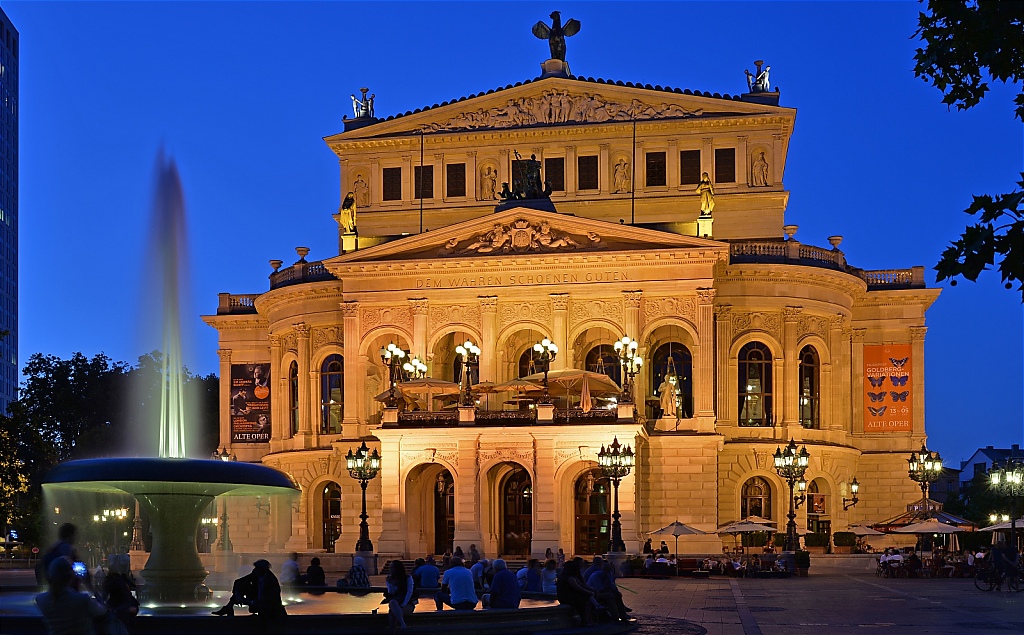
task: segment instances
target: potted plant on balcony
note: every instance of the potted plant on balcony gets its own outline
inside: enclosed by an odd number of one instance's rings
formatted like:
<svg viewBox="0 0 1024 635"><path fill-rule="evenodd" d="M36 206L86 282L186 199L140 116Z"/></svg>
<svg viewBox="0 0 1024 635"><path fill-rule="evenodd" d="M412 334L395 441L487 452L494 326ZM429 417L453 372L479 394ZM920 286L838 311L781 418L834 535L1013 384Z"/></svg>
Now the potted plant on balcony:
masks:
<svg viewBox="0 0 1024 635"><path fill-rule="evenodd" d="M848 554L852 553L853 548L856 544L856 535L851 532L838 532L833 535L833 553L840 554Z"/></svg>
<svg viewBox="0 0 1024 635"><path fill-rule="evenodd" d="M794 555L794 564L798 577L807 577L810 564L810 553L805 550L797 550Z"/></svg>
<svg viewBox="0 0 1024 635"><path fill-rule="evenodd" d="M829 535L824 533L809 533L804 536L804 544L807 551L811 553L820 554L824 554L829 544Z"/></svg>

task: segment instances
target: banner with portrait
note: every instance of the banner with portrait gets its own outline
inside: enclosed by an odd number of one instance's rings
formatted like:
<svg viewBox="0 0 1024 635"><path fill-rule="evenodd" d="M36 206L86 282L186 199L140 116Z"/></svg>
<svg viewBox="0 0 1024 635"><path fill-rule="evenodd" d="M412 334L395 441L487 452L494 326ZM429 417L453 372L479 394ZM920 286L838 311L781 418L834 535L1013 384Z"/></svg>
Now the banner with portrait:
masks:
<svg viewBox="0 0 1024 635"><path fill-rule="evenodd" d="M271 435L270 386L270 364L231 364L231 386L230 401L232 443L268 443Z"/></svg>
<svg viewBox="0 0 1024 635"><path fill-rule="evenodd" d="M913 430L913 415L912 348L910 344L890 344L886 345L864 345L864 431L868 433L877 432L908 432Z"/></svg>

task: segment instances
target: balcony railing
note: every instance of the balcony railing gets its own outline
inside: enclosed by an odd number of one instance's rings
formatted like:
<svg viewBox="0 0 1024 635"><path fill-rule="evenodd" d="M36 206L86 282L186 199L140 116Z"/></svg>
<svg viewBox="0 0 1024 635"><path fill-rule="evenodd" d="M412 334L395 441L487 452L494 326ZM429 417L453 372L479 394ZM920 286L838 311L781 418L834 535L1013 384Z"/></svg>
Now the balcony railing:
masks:
<svg viewBox="0 0 1024 635"><path fill-rule="evenodd" d="M475 411L475 420L469 425L482 426L505 426L514 427L540 425L570 425L609 424L617 422L617 410L595 410L585 413L577 407L573 409L555 409L553 421L538 422L536 409L522 410L488 411L479 410ZM398 413L398 423L382 424L388 428L422 428L453 427L460 424L458 410L445 410L443 411L403 411Z"/></svg>
<svg viewBox="0 0 1024 635"><path fill-rule="evenodd" d="M335 276L328 271L321 261L307 262L300 260L291 266L277 270L270 275L270 288L274 289L286 286L308 282L314 282L336 280Z"/></svg>
<svg viewBox="0 0 1024 635"><path fill-rule="evenodd" d="M924 267L919 266L906 269L864 270L850 266L846 263L845 256L838 248L829 249L803 244L795 240L761 240L730 242L730 262L736 264L752 263L775 264L795 264L826 268L846 272L859 277L866 282L869 291L895 289L925 288Z"/></svg>
<svg viewBox="0 0 1024 635"><path fill-rule="evenodd" d="M925 288L924 271L923 265L906 269L896 269L874 270L869 271L859 270L860 277L866 281L869 290L898 289Z"/></svg>
<svg viewBox="0 0 1024 635"><path fill-rule="evenodd" d="M260 294L237 294L221 293L217 295L219 299L217 315L228 314L253 314L257 313L254 303Z"/></svg>

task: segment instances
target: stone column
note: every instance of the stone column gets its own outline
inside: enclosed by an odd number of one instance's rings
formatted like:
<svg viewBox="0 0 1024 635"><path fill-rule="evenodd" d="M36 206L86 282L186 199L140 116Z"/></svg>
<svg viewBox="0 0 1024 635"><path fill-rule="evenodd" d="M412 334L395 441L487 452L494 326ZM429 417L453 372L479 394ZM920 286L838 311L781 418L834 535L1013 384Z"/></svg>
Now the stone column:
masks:
<svg viewBox="0 0 1024 635"><path fill-rule="evenodd" d="M368 183L371 205L378 205L382 203L382 174L378 157L370 157L370 182Z"/></svg>
<svg viewBox="0 0 1024 635"><path fill-rule="evenodd" d="M560 370L569 367L573 353L571 344L568 340L568 318L567 313L569 294L565 293L550 294L553 310L551 339L559 349L557 356L551 364L551 370Z"/></svg>
<svg viewBox="0 0 1024 635"><path fill-rule="evenodd" d="M733 394L730 387L736 380L736 374L733 370L730 354L730 350L733 339L732 312L730 305L720 305L715 308L716 326L716 339L714 343L714 348L717 352L717 422L732 425L736 424L738 415L735 411L736 402L729 396Z"/></svg>
<svg viewBox="0 0 1024 635"><path fill-rule="evenodd" d="M287 406L287 377L282 383L281 348L280 336L270 334L269 338L270 350L270 379L268 383L272 390L271 402L272 406L270 414L271 418L271 451L281 451L280 445L284 435L284 431L287 426L286 410Z"/></svg>
<svg viewBox="0 0 1024 635"><path fill-rule="evenodd" d="M642 194L645 188L646 182L646 163L644 151L644 141L637 140L635 148L635 162L640 162L639 166L635 165L631 166L633 181L631 184L632 190L638 195Z"/></svg>
<svg viewBox="0 0 1024 635"><path fill-rule="evenodd" d="M640 308L643 292L639 290L633 291L623 291L624 315L624 334L634 339L640 338L642 328L640 316Z"/></svg>
<svg viewBox="0 0 1024 635"><path fill-rule="evenodd" d="M402 465L400 436L379 434L381 441L381 471L379 475L381 491L381 533L375 544L377 553L407 555L407 543L405 539L406 528L404 502L402 498Z"/></svg>
<svg viewBox="0 0 1024 635"><path fill-rule="evenodd" d="M364 387L365 372L361 372L359 325L358 302L354 301L344 301L340 303L343 316L343 339L342 343L345 372L344 376L343 421L343 435L347 438L354 438L360 419L362 397L359 393Z"/></svg>
<svg viewBox="0 0 1024 635"><path fill-rule="evenodd" d="M784 307L783 312L783 386L782 395L776 394L774 398L776 403L775 408L781 407L783 415L783 426L788 429L785 434L789 435L792 429L799 426L799 403L798 399L799 385L799 357L797 347L798 335L797 330L798 320L802 310L797 307Z"/></svg>
<svg viewBox="0 0 1024 635"><path fill-rule="evenodd" d="M313 427L312 422L313 413L311 409L311 401L312 387L310 381L310 331L309 326L301 322L294 325L297 336L297 340L299 391L299 421L298 432L296 436L298 449L313 447L312 431Z"/></svg>
<svg viewBox="0 0 1024 635"><path fill-rule="evenodd" d="M913 416L912 427L914 436L921 436L925 434L925 373L924 346L927 327L923 326L915 326L909 328L912 348L912 381Z"/></svg>
<svg viewBox="0 0 1024 635"><path fill-rule="evenodd" d="M565 172L564 176L565 186L565 191L566 195L575 194L577 191L577 146L573 145L565 146Z"/></svg>
<svg viewBox="0 0 1024 635"><path fill-rule="evenodd" d="M481 496L479 479L478 436L467 436L458 439L457 444L460 459L455 480L455 527L454 544L466 547L471 544L484 545L480 510L481 506ZM491 504L501 504L497 501Z"/></svg>
<svg viewBox="0 0 1024 635"><path fill-rule="evenodd" d="M714 180L713 161L713 137L702 137L701 156L701 172L707 172L713 181Z"/></svg>
<svg viewBox="0 0 1024 635"><path fill-rule="evenodd" d="M479 191L477 181L478 172L477 155L477 151L470 151L466 153L466 197L470 200L475 200L479 198Z"/></svg>
<svg viewBox="0 0 1024 635"><path fill-rule="evenodd" d="M864 407L862 394L864 383L864 369L863 352L866 329L856 327L852 332L851 375L851 387L853 398L851 399L853 420L852 427L854 434L864 434Z"/></svg>
<svg viewBox="0 0 1024 635"><path fill-rule="evenodd" d="M736 158L735 172L736 174L736 185L749 185L750 175L748 164L748 157L747 144L748 136L737 136Z"/></svg>
<svg viewBox="0 0 1024 635"><path fill-rule="evenodd" d="M444 153L433 153L435 163L433 167L433 196L427 200L441 201L445 200L447 196L444 186L445 157Z"/></svg>
<svg viewBox="0 0 1024 635"><path fill-rule="evenodd" d="M828 411L830 414L829 429L851 431L850 424L850 384L851 376L849 370L849 342L843 337L843 329L845 318L841 313L830 317L829 342L831 363L831 387L829 391L830 407ZM823 406L822 413L826 412Z"/></svg>
<svg viewBox="0 0 1024 635"><path fill-rule="evenodd" d="M219 414L220 446L230 452L232 440L231 427L231 357L232 353L231 349L218 349L219 363Z"/></svg>
<svg viewBox="0 0 1024 635"><path fill-rule="evenodd" d="M320 368L311 366L308 382L311 388L310 393L310 424L312 435L311 439L312 447L318 447L320 444L320 438L323 421L323 409L321 389L321 375Z"/></svg>
<svg viewBox="0 0 1024 635"><path fill-rule="evenodd" d="M599 186L599 191L602 196L606 195L609 190L609 180L608 176L610 171L609 154L610 144L599 144L599 164L598 168Z"/></svg>
<svg viewBox="0 0 1024 635"><path fill-rule="evenodd" d="M694 375L696 381L694 383L695 415L698 420L698 428L703 431L713 431L715 416L714 383L715 355L716 351L714 331L714 301L717 291L713 288L697 289L698 302L697 311L698 350L694 352L697 364Z"/></svg>
<svg viewBox="0 0 1024 635"><path fill-rule="evenodd" d="M781 185L783 180L783 159L785 147L785 137L781 134L773 134L773 159L774 163L770 167L770 177L773 185Z"/></svg>
<svg viewBox="0 0 1024 635"><path fill-rule="evenodd" d="M402 202L407 205L417 202L414 191L414 167L418 164L418 160L414 163L412 155L406 155L402 157Z"/></svg>
<svg viewBox="0 0 1024 635"><path fill-rule="evenodd" d="M426 363L428 352L426 349L427 345L427 324L429 307L427 298L413 298L408 300L413 317L413 338L411 356L417 356Z"/></svg>
<svg viewBox="0 0 1024 635"><path fill-rule="evenodd" d="M670 189L674 189L680 187L680 173L679 162L680 156L678 148L678 140L673 138L668 140L668 147L666 161L667 178L666 183Z"/></svg>
<svg viewBox="0 0 1024 635"><path fill-rule="evenodd" d="M509 183L510 189L512 184L510 175L509 154L509 149L500 149L499 152L498 173L499 177L496 186L496 191L501 191L502 183Z"/></svg>
<svg viewBox="0 0 1024 635"><path fill-rule="evenodd" d="M497 321L497 296L479 296L481 319L481 337L483 341L480 344L481 350L479 371L480 375L480 381L486 381L499 382L497 367L498 362Z"/></svg>
<svg viewBox="0 0 1024 635"><path fill-rule="evenodd" d="M556 551L559 546L560 530L556 501L558 495L555 477L555 443L553 438L536 438L534 442L534 462L535 478L533 484L533 531L531 547L531 556L537 558L543 558L546 547Z"/></svg>

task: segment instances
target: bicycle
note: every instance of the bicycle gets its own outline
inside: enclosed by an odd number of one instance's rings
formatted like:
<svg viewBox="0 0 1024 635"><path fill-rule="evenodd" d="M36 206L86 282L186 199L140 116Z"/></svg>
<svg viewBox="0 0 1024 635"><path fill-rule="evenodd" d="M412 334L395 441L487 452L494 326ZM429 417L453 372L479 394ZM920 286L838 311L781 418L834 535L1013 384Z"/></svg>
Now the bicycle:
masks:
<svg viewBox="0 0 1024 635"><path fill-rule="evenodd" d="M977 588L982 591L991 591L997 589L1001 589L1004 583L1008 591L1013 592L1021 592L1024 588L1024 575L1019 567L1015 567L1014 570L1005 575L989 564L978 566L974 579L974 583Z"/></svg>

